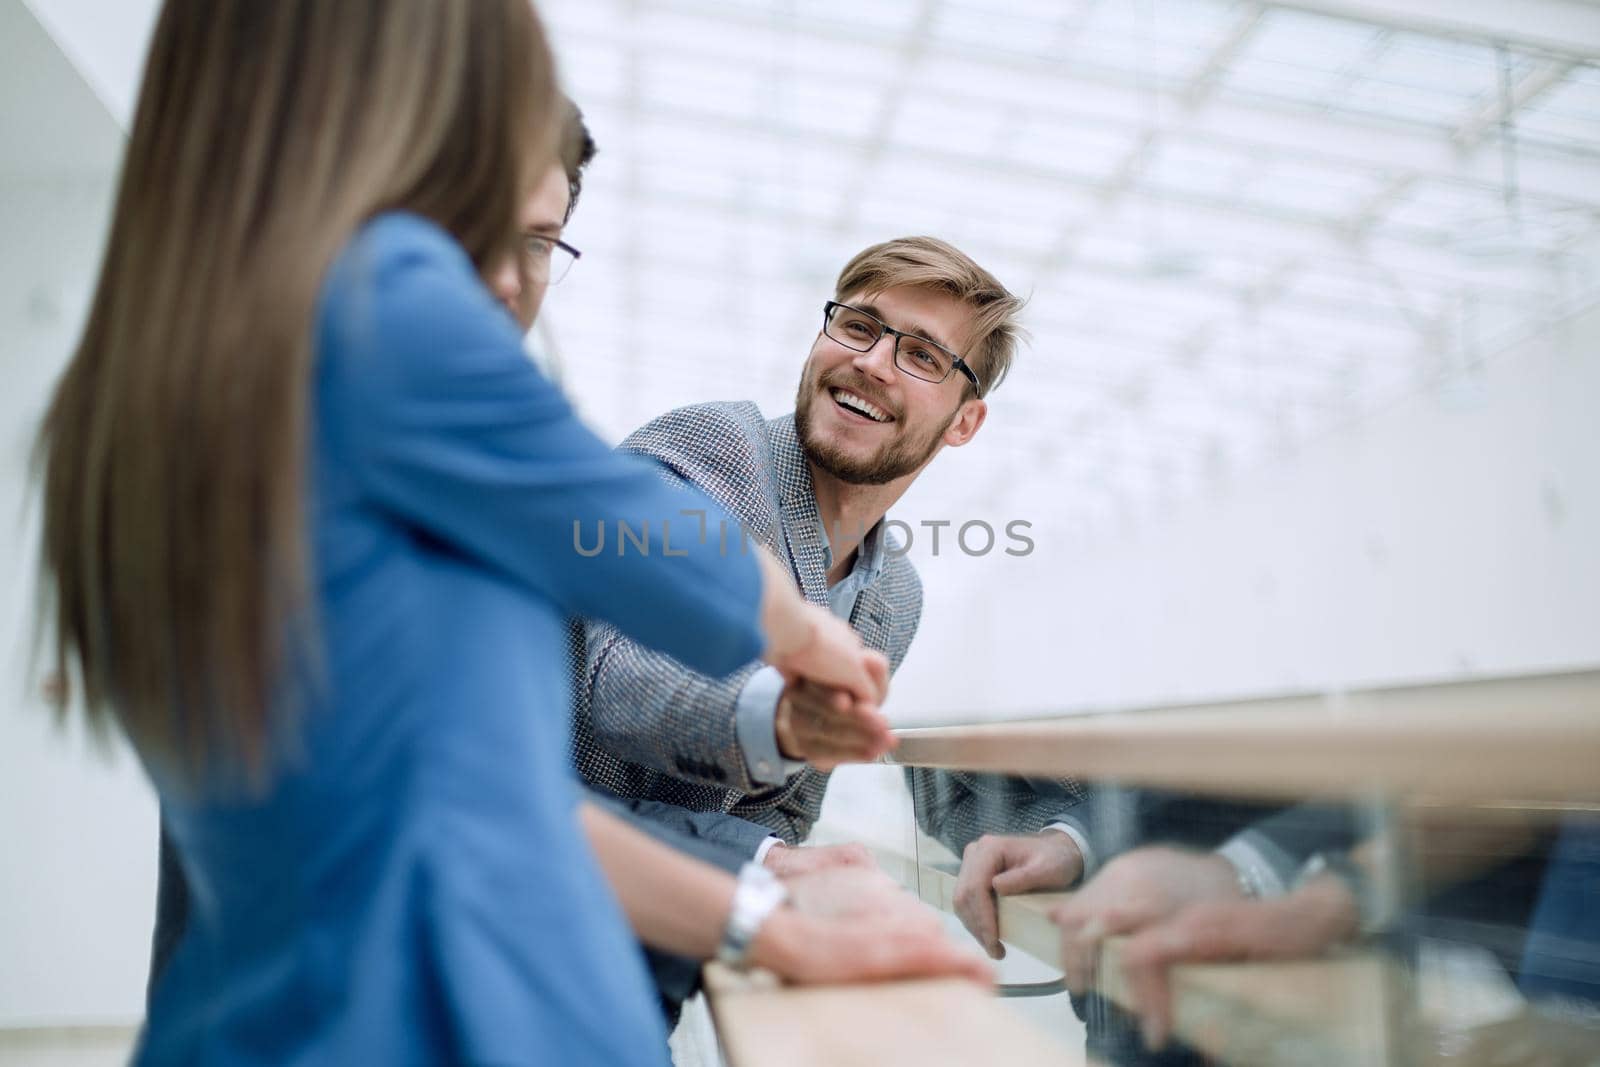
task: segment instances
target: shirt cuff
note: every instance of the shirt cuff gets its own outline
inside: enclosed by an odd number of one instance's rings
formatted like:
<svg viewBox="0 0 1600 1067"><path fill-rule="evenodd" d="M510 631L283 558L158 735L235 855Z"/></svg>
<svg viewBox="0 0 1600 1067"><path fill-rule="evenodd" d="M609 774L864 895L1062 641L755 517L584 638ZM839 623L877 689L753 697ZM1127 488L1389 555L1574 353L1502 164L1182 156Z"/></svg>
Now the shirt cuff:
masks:
<svg viewBox="0 0 1600 1067"><path fill-rule="evenodd" d="M1082 871L1076 884L1084 884L1096 871L1096 861L1094 851L1090 845L1084 828L1075 821L1064 816L1047 825L1044 829L1060 831L1072 839L1079 851L1082 861Z"/></svg>
<svg viewBox="0 0 1600 1067"><path fill-rule="evenodd" d="M775 730L775 714L784 686L783 675L775 667L763 666L748 678L738 696L736 707L736 735L751 781L761 785L782 785L791 774L806 766L803 762L784 759L779 751Z"/></svg>
<svg viewBox="0 0 1600 1067"><path fill-rule="evenodd" d="M767 836L760 844L754 855L753 862L764 865L764 862L769 852L776 846L783 844L782 840L775 836Z"/></svg>
<svg viewBox="0 0 1600 1067"><path fill-rule="evenodd" d="M1242 883L1247 883L1258 897L1280 896L1288 891L1288 883L1280 857L1274 857L1275 847L1248 831L1235 835L1216 850L1217 854L1228 861L1237 871Z"/></svg>

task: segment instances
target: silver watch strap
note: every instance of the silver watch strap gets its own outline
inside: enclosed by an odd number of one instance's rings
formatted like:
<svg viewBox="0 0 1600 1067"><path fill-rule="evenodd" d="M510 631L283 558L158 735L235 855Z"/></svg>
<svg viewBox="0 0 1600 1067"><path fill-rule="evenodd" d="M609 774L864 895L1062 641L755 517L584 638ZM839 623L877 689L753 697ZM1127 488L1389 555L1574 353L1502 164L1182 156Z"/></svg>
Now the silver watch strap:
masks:
<svg viewBox="0 0 1600 1067"><path fill-rule="evenodd" d="M781 881L766 867L755 863L746 863L740 870L729 914L717 953L717 960L741 970L748 965L751 947L758 931L770 914L788 900L788 891Z"/></svg>

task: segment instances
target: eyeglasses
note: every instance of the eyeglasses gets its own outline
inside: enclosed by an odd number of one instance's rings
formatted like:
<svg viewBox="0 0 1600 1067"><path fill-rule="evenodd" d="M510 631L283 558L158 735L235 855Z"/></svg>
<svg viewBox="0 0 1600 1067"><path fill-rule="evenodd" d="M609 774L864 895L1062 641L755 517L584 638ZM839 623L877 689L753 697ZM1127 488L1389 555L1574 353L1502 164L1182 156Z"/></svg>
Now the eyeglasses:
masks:
<svg viewBox="0 0 1600 1067"><path fill-rule="evenodd" d="M936 342L894 329L866 311L835 301L825 303L823 332L832 340L850 350L860 352L870 351L886 333L894 337L893 360L899 369L915 378L932 383L943 383L955 369L965 375L981 395L981 384L976 374L962 358Z"/></svg>
<svg viewBox="0 0 1600 1067"><path fill-rule="evenodd" d="M567 274L582 252L561 240L537 234L524 234L520 243L523 260L530 282L557 285Z"/></svg>

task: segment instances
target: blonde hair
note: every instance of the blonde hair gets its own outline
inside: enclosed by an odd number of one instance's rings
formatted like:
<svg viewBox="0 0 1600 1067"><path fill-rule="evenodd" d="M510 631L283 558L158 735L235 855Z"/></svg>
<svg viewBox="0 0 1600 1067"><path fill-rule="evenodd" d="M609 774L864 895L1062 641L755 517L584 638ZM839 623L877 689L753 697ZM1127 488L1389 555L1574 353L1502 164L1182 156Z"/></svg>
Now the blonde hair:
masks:
<svg viewBox="0 0 1600 1067"><path fill-rule="evenodd" d="M555 79L545 38L527 0L167 0L156 27L123 168L106 253L83 337L52 400L38 443L44 486L43 586L60 678L80 682L90 723L99 728L113 714L145 755L190 778L219 760L260 780L284 705L285 668L300 661L312 624L304 483L310 409L313 320L324 273L361 224L382 211L408 209L452 232L480 269L509 251L523 192L554 156Z"/></svg>
<svg viewBox="0 0 1600 1067"><path fill-rule="evenodd" d="M900 285L946 292L976 311L963 355L980 381L975 394L986 397L1007 375L1022 331L1017 319L1025 301L1008 291L996 277L949 243L926 235L899 238L871 246L856 255L842 270L836 283L835 299L842 301L853 294L876 293Z"/></svg>

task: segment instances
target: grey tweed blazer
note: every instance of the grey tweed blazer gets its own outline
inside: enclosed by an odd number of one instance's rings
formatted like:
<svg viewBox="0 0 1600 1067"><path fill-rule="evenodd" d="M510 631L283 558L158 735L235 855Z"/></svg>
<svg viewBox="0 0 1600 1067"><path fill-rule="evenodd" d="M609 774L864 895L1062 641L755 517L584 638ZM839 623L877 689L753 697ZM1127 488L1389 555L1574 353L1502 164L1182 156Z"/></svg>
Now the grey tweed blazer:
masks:
<svg viewBox="0 0 1600 1067"><path fill-rule="evenodd" d="M642 648L603 623L575 624L571 637L575 717L573 739L575 764L586 782L621 795L660 801L700 811L722 811L764 825L791 845L803 840L818 816L828 776L807 766L781 786L763 787L751 781L736 735L735 716L738 693L761 664L755 661L721 679L698 674L665 655ZM767 545L788 565L807 601L828 606L825 552L808 468L790 415L767 421L753 402L698 404L668 412L635 432L620 447L660 462L665 476L692 483L743 524L751 542ZM903 660L921 619L922 593L918 575L903 553L888 553L878 579L862 588L850 620L865 644L884 653L895 671ZM682 535L674 528L673 539L694 535L695 519L685 517ZM729 530L728 552L739 552L740 533Z"/></svg>

